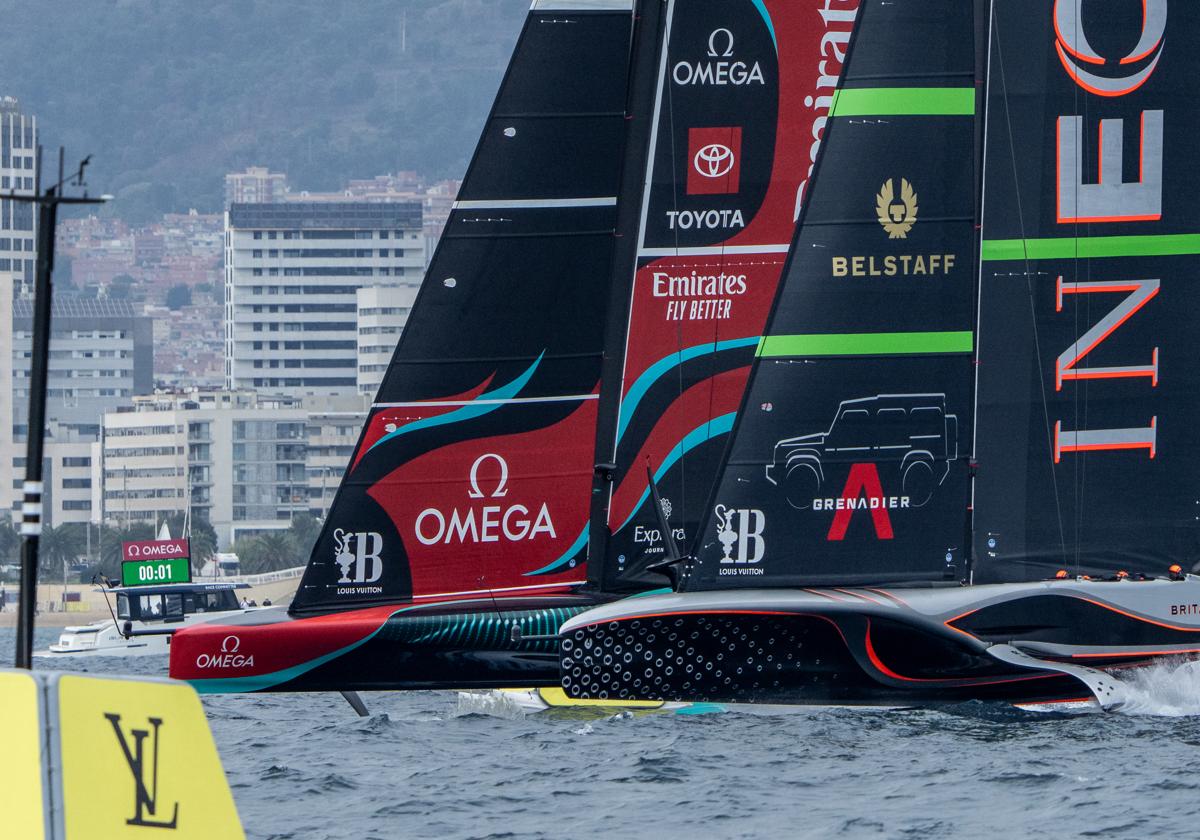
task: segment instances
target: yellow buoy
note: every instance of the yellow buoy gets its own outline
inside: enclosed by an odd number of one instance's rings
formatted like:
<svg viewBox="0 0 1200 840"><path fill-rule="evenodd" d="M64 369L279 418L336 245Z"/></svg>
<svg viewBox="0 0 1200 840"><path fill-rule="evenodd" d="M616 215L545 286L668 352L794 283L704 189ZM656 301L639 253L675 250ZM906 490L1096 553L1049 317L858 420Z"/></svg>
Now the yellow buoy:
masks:
<svg viewBox="0 0 1200 840"><path fill-rule="evenodd" d="M234 802L198 696L188 684L167 680L133 679L22 671L0 671L0 719L9 730L2 737L9 748L0 768L0 797L7 824L20 829L12 836L66 840L114 840L147 837L147 829L168 830L171 838L245 838Z"/></svg>

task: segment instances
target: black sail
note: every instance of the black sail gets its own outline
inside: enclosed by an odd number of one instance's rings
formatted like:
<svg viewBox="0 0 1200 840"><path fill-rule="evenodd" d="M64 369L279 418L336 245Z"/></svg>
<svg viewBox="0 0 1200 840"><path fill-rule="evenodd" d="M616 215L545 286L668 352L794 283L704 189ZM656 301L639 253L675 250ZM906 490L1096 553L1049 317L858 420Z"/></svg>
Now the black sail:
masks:
<svg viewBox="0 0 1200 840"><path fill-rule="evenodd" d="M973 384L975 45L973 4L956 0L918 2L864 2L775 307L757 351L749 387L682 589L703 589L939 579L964 575Z"/></svg>
<svg viewBox="0 0 1200 840"><path fill-rule="evenodd" d="M1196 199L1200 184L1193 157L1200 126L1194 99L1200 64L1193 42L1200 20L1200 5L1178 0L1107 2L1008 0L993 5L991 27L980 319L976 516L977 582L1051 577L1060 568L1075 574L1162 572L1176 562L1190 569L1200 548L1200 506L1194 489L1200 461L1200 373L1194 363L1200 288L1194 280L1200 244Z"/></svg>
<svg viewBox="0 0 1200 840"><path fill-rule="evenodd" d="M643 181L639 225L624 236L637 242L631 265L616 266L632 284L621 319L622 336L616 426L602 439L597 461L614 463L611 486L602 487L593 530L593 556L603 554L606 562L590 571L594 582L607 591L628 591L664 584L663 574L649 570L663 555L663 542L647 479L646 464L651 464L676 541L691 539L700 523L781 275L803 191L819 146L860 0L670 0L665 6L664 47L653 96L654 124Z"/></svg>
<svg viewBox="0 0 1200 840"><path fill-rule="evenodd" d="M499 597L580 586L586 581L587 523L619 177L625 137L624 113L632 18L632 0L535 0L429 270L293 604L294 611L490 592Z"/></svg>

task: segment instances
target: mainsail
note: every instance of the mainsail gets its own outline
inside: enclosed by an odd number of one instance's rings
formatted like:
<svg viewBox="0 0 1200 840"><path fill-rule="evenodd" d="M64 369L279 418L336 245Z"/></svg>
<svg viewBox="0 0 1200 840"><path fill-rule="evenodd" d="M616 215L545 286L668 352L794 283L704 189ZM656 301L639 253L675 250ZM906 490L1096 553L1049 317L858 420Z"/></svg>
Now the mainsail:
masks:
<svg viewBox="0 0 1200 840"><path fill-rule="evenodd" d="M713 589L957 578L965 573L968 514L968 463L972 418L974 288L975 32L972 4L954 0L917 3L864 3L777 300L756 356L743 408L698 538L697 558L681 588Z"/></svg>
<svg viewBox="0 0 1200 840"><path fill-rule="evenodd" d="M1104 709L1118 708L1130 694L1113 671L1200 654L1200 578L1189 574L1200 534L1195 495L1188 492L1200 430L1194 396L1199 377L1186 363L1197 299L1184 280L1200 249L1192 206L1196 179L1184 159L1199 128L1190 94L1198 69L1189 44L1200 19L1196 4L1161 0L1004 0L988 4L963 0L864 0L797 234L698 542L675 591L606 603L568 619L559 630L561 684L569 697L808 703L1076 702L1087 697Z"/></svg>
<svg viewBox="0 0 1200 840"><path fill-rule="evenodd" d="M582 584L586 578L587 531L604 332L625 127L624 110L630 54L632 0L535 0L430 268L294 601L293 612L472 593L505 596Z"/></svg>
<svg viewBox="0 0 1200 840"><path fill-rule="evenodd" d="M1194 89L1200 66L1192 40L1200 24L1198 4L1163 0L1101 4L1059 0L1051 13L1045 1L997 2L992 12L987 117L986 181L981 279L976 506L977 582L1047 577L1060 567L1076 574L1191 567L1200 548L1200 506L1193 488L1200 442L1200 371L1192 364L1200 289L1191 279L1200 247L1196 198L1200 189L1191 151L1200 132Z"/></svg>
<svg viewBox="0 0 1200 840"><path fill-rule="evenodd" d="M613 485L605 489L592 523L593 559L593 582L606 591L632 590L664 581L646 565L662 558L663 544L644 466L650 461L677 540L696 532L779 280L807 179L815 159L856 14L858 0L671 0L666 11L666 44L659 67L652 135L637 237L636 265L617 268L634 274L626 312L619 313L624 340L615 425L599 443L598 460L614 463Z"/></svg>

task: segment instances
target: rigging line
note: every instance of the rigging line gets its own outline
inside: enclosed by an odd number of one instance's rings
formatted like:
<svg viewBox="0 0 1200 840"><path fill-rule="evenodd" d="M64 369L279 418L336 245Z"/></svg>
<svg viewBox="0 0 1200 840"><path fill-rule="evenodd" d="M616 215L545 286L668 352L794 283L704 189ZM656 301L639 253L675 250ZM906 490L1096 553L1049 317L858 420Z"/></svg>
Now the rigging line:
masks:
<svg viewBox="0 0 1200 840"><path fill-rule="evenodd" d="M673 210L678 211L678 192L679 188L678 173L676 126L676 117L674 109L673 85L667 84L667 109L671 140L672 204ZM683 464L684 452L679 458L680 487L679 505L681 518L686 508L686 471ZM676 353L681 354L684 348L683 334L685 321L681 319L676 322ZM683 372L684 365L680 364L675 367L678 399L682 397L684 391ZM680 228L676 224L673 228L674 245L677 253L680 245ZM681 419L682 426L677 432L676 437L681 439L686 430L687 419L684 415ZM672 535L662 533L661 537L665 553ZM669 32L664 49L669 55L672 33ZM685 167L693 165L690 159L685 161Z"/></svg>
<svg viewBox="0 0 1200 840"><path fill-rule="evenodd" d="M1044 368L1037 322L1036 305L1021 198L1021 194L1011 115L1002 47L1002 39L998 29L998 17L992 5L992 29L995 37L1011 163L1019 229L1021 238L1034 341L1035 357L1037 364L1045 430L1047 439L1051 481L1054 494L1056 514L1063 560L1067 558L1061 500L1053 464L1053 446Z"/></svg>
<svg viewBox="0 0 1200 840"><path fill-rule="evenodd" d="M1084 487L1087 483L1087 452L1081 452L1075 463L1075 564L1078 569L1082 547L1081 535L1084 531L1085 497ZM1075 390L1075 416L1082 421L1074 428L1087 428L1087 390L1090 385L1087 379L1076 379L1075 383L1079 385ZM1083 125L1091 124L1087 117L1088 97L1082 95L1082 89L1076 83L1072 88L1076 113L1084 115ZM1079 249L1079 222L1075 222L1073 241L1075 255L1071 269L1078 273L1080 256ZM1079 194L1082 189L1082 179L1076 179L1074 186L1076 215L1079 211ZM1092 323L1092 294L1086 296L1086 315L1086 323ZM1084 269L1087 282L1092 280L1092 260L1085 257ZM1075 16L1075 43L1079 43L1082 16ZM1080 312L1075 310L1075 336L1081 335ZM1086 237L1092 235L1092 222L1084 222L1083 226ZM1096 148L1097 164L1103 159L1104 149ZM1086 358L1081 361L1085 367L1091 366L1091 360ZM1086 145L1080 145L1080 158L1086 149ZM1084 144L1089 142L1085 131ZM1082 172L1082 160L1080 160L1079 172Z"/></svg>
<svg viewBox="0 0 1200 840"><path fill-rule="evenodd" d="M1081 537L1084 513L1083 486L1086 479L1087 453L1081 453L1074 460L1073 493L1075 503L1073 507L1074 531L1074 566L1079 570L1081 559ZM1076 380L1077 386L1073 392L1073 406L1077 429L1087 428L1086 424L1087 402L1086 398L1087 380ZM1091 223L1075 221L1072 226L1074 255L1072 262L1073 279L1078 279L1080 255L1079 251L1080 227L1089 235ZM1087 102L1085 97L1081 103L1081 87L1076 84L1072 86L1074 113L1083 113L1083 125L1088 125ZM1092 295L1087 295L1085 305L1074 310L1075 336L1081 335L1080 331L1081 309L1086 308L1089 321ZM1081 177L1073 183L1075 216L1078 216L1081 185ZM1086 133L1079 147L1080 160L1076 171L1081 171L1087 140ZM1077 15L1075 21L1075 43L1079 43L1082 15ZM1090 281L1090 259L1085 265L1086 279ZM1103 150L1097 148L1098 160L1102 160ZM1085 367L1090 363L1086 357L1082 362Z"/></svg>

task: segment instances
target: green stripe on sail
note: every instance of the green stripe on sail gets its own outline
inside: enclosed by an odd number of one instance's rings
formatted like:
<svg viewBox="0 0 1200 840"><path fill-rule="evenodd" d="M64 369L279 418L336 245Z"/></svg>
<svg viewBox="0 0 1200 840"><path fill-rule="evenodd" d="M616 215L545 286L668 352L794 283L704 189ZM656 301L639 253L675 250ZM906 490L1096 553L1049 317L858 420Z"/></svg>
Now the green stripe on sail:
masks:
<svg viewBox="0 0 1200 840"><path fill-rule="evenodd" d="M914 115L973 115L975 108L975 88L914 88L890 87L876 88L836 89L830 112L833 117Z"/></svg>
<svg viewBox="0 0 1200 840"><path fill-rule="evenodd" d="M955 353L968 353L973 351L973 333L969 331L944 331L940 332L919 332L812 334L763 336L756 354L761 357L858 356L863 355L897 355Z"/></svg>
<svg viewBox="0 0 1200 840"><path fill-rule="evenodd" d="M1032 239L985 240L982 244L982 260L987 261L1012 261L1028 259L1054 259L1189 255L1200 254L1200 234L1052 238Z"/></svg>

